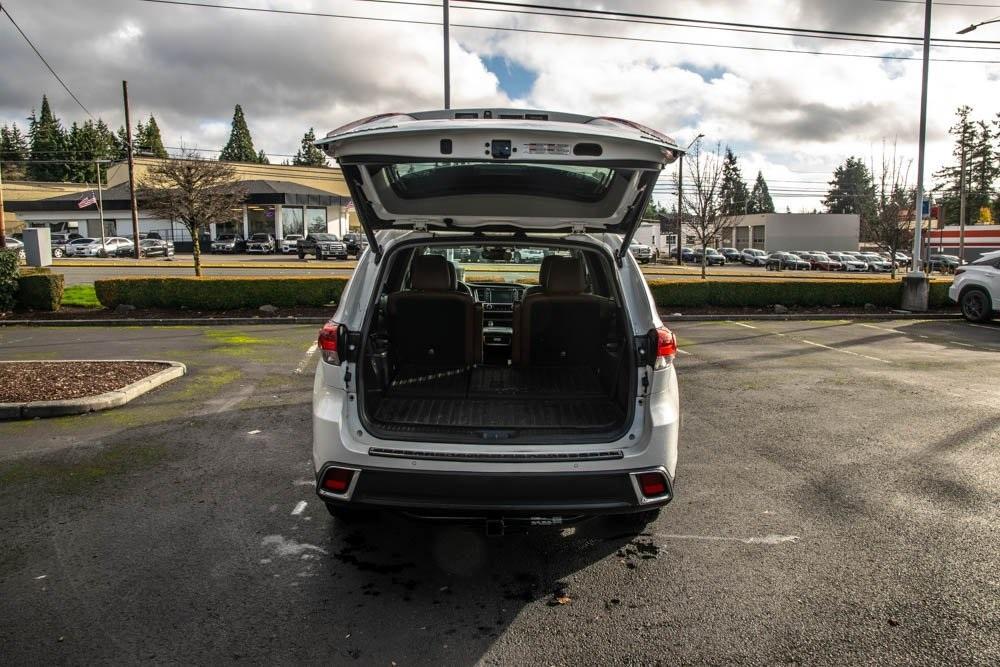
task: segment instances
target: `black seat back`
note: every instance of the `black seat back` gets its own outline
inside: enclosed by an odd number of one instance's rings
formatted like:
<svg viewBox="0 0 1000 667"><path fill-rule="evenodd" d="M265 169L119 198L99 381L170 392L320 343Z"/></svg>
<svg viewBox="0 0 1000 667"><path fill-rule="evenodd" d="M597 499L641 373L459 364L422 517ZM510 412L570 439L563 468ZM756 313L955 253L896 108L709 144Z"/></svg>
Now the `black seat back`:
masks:
<svg viewBox="0 0 1000 667"><path fill-rule="evenodd" d="M414 255L410 268L410 289L389 294L386 305L387 323L393 356L397 365L444 366L452 367L472 365L478 361L481 347L482 314L469 294L455 291L448 261L440 255Z"/></svg>

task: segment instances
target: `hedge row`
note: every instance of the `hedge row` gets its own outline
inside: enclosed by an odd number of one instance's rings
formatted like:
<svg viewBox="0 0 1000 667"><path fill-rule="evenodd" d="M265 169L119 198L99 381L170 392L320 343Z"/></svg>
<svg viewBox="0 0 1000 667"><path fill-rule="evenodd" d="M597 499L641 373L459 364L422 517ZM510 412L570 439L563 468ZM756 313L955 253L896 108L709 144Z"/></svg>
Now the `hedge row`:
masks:
<svg viewBox="0 0 1000 667"><path fill-rule="evenodd" d="M10 249L0 249L0 312L8 311L14 308L18 286L19 264L18 253Z"/></svg>
<svg viewBox="0 0 1000 667"><path fill-rule="evenodd" d="M64 291L64 276L44 270L36 270L34 271L23 271L18 280L17 305L18 309L42 311L56 311L60 309Z"/></svg>
<svg viewBox="0 0 1000 667"><path fill-rule="evenodd" d="M781 304L787 306L863 306L868 303L882 307L900 307L903 286L900 281L864 280L788 280L768 279L731 281L717 280L653 280L648 283L657 305L663 307L719 306L726 307L754 307ZM939 307L947 304L948 283L930 283L930 307Z"/></svg>
<svg viewBox="0 0 1000 667"><path fill-rule="evenodd" d="M217 310L256 308L263 305L288 306L321 306L338 300L346 283L347 278L331 277L134 277L96 280L94 285L98 301L108 309L124 304L142 308L157 308L172 309L183 308Z"/></svg>

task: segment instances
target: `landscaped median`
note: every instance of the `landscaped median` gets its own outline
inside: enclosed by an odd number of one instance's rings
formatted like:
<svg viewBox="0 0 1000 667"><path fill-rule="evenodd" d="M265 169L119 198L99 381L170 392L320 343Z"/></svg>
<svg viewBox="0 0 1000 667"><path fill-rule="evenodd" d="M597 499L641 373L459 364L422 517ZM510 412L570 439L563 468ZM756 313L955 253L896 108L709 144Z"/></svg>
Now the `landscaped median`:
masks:
<svg viewBox="0 0 1000 667"><path fill-rule="evenodd" d="M186 373L185 365L177 362L152 360L86 360L82 361L0 361L0 420L25 419L80 414L121 406L155 388Z"/></svg>
<svg viewBox="0 0 1000 667"><path fill-rule="evenodd" d="M268 305L279 307L322 306L338 300L347 281L341 277L296 277L131 277L96 280L94 284L97 298L104 307L114 309L121 305L128 305L137 308L224 310L252 308Z"/></svg>
<svg viewBox="0 0 1000 667"><path fill-rule="evenodd" d="M863 307L867 304L885 308L898 308L901 302L902 285L900 280L851 280L847 279L808 280L784 279L649 280L649 286L658 307L764 307L776 305L814 307ZM932 282L930 286L929 308L939 308L948 305L947 293L949 282Z"/></svg>

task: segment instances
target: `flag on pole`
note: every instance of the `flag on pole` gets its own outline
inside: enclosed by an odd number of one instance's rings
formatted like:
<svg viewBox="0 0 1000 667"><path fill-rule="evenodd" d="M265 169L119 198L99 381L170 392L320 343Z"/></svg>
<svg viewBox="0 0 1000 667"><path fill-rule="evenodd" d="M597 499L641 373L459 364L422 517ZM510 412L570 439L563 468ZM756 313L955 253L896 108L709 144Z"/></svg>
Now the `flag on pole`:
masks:
<svg viewBox="0 0 1000 667"><path fill-rule="evenodd" d="M88 193L90 194L86 194L78 201L77 205L79 209L83 209L89 206L93 205L97 203L97 199L93 192Z"/></svg>
<svg viewBox="0 0 1000 667"><path fill-rule="evenodd" d="M355 209L354 203L352 199L348 199L345 208L345 212L350 213L354 211Z"/></svg>

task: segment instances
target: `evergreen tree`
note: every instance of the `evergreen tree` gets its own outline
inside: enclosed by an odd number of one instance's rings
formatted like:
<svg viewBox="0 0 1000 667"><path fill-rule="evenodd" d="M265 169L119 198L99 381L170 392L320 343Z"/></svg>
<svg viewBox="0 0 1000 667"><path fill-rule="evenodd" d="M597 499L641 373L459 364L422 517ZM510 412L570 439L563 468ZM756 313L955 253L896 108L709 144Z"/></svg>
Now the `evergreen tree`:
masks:
<svg viewBox="0 0 1000 667"><path fill-rule="evenodd" d="M36 161L66 159L66 136L60 122L53 114L46 96L43 96L40 114L36 116L34 110L29 118L30 159ZM29 179L40 181L60 181L65 179L67 175L66 164L29 164L27 172Z"/></svg>
<svg viewBox="0 0 1000 667"><path fill-rule="evenodd" d="M749 211L749 204L750 194L737 163L737 158L728 146L725 151L720 198L721 214L729 216L741 215Z"/></svg>
<svg viewBox="0 0 1000 667"><path fill-rule="evenodd" d="M755 183L751 192L747 209L747 213L773 213L775 210L774 205L769 193L768 187L760 171L759 170Z"/></svg>
<svg viewBox="0 0 1000 667"><path fill-rule="evenodd" d="M67 136L67 144L75 162L69 165L68 174L69 181L92 183L97 179L97 166L93 161L117 159L118 153L118 140L102 120L96 122L88 120L82 125L73 124ZM101 166L102 179L106 171L106 166Z"/></svg>
<svg viewBox="0 0 1000 667"><path fill-rule="evenodd" d="M148 122L144 125L140 122L137 126L134 147L137 153L146 153L158 158L169 158L168 154L164 146L159 128L154 116L150 115Z"/></svg>
<svg viewBox="0 0 1000 667"><path fill-rule="evenodd" d="M829 184L830 188L823 202L829 213L850 214L859 214L862 230L866 230L868 222L874 218L876 206L876 192L872 174L862 160L852 156L836 169ZM867 237L863 231L862 236Z"/></svg>
<svg viewBox="0 0 1000 667"><path fill-rule="evenodd" d="M269 160L267 156L263 150L258 151L256 162L263 164L270 164Z"/></svg>
<svg viewBox="0 0 1000 667"><path fill-rule="evenodd" d="M124 126L120 126L116 134L115 140L116 142L116 159L120 161L126 160L128 156L128 135ZM135 144L133 141L133 151L135 148Z"/></svg>
<svg viewBox="0 0 1000 667"><path fill-rule="evenodd" d="M0 129L0 164L2 162L3 178L9 180L23 180L26 175L26 165L21 162L28 159L30 149L26 138L21 132L17 125L12 123L11 127L4 124Z"/></svg>
<svg viewBox="0 0 1000 667"><path fill-rule="evenodd" d="M231 127L231 136L219 156L220 161L259 163L259 155L254 148L253 143L241 105L236 105Z"/></svg>
<svg viewBox="0 0 1000 667"><path fill-rule="evenodd" d="M977 125L970 117L972 110L970 106L964 105L956 109L956 123L949 129L949 133L956 139L952 154L954 162L941 168L933 175L937 180L935 190L943 192L939 202L944 208L945 225L960 224L961 192L962 179L961 168L963 152L966 161L965 188L967 195L966 221L974 220L975 216L970 214L968 194L970 190L969 178L970 174L969 164L977 144Z"/></svg>
<svg viewBox="0 0 1000 667"><path fill-rule="evenodd" d="M316 138L314 128L310 128L304 135L301 141L301 146L293 159L293 164L300 166L312 166L317 167L326 166L327 163L325 154L319 148L314 145Z"/></svg>
<svg viewBox="0 0 1000 667"><path fill-rule="evenodd" d="M997 138L989 123L981 120L976 122L975 140L967 159L966 172L967 186L967 209L966 220L983 224L989 221L981 219L981 209L989 209L993 201L994 183L1000 175L1000 162L994 148L994 142Z"/></svg>

